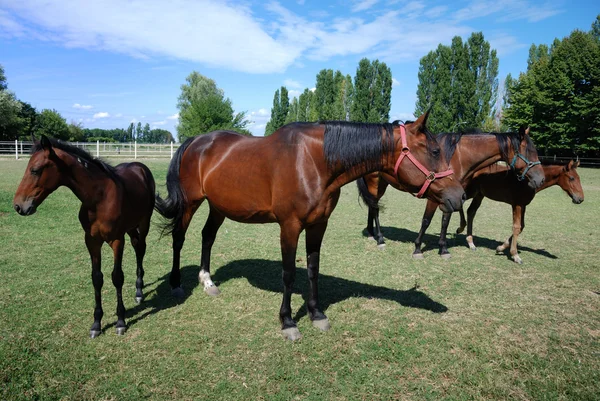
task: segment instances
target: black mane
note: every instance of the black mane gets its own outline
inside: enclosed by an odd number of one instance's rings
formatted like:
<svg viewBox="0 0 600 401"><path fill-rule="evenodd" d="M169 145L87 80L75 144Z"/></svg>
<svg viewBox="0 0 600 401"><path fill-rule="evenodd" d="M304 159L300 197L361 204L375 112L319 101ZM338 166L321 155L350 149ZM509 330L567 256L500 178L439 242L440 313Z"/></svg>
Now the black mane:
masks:
<svg viewBox="0 0 600 401"><path fill-rule="evenodd" d="M76 157L80 160L96 166L104 172L110 177L117 180L116 168L99 159L95 158L85 150L53 138L47 137L53 148L59 149ZM31 154L43 150L41 143L42 142L36 141L31 150Z"/></svg>
<svg viewBox="0 0 600 401"><path fill-rule="evenodd" d="M478 129L469 129L465 131L456 133L442 133L437 136L438 141L442 147L445 157L448 162L450 161L456 149L456 147L461 138L466 135L494 135L499 145L502 156L504 160L508 160L509 144L510 144L515 152L519 152L522 135L518 132L505 132L501 133L495 132L483 132ZM535 152L535 147L529 135L526 135L526 148L525 157L530 158L532 153Z"/></svg>
<svg viewBox="0 0 600 401"><path fill-rule="evenodd" d="M325 124L324 143L324 153L327 163L330 168L339 163L345 169L351 169L362 163L366 163L367 169L371 171L381 169L382 156L394 151L393 130L397 124L389 123L367 123L336 121L322 122Z"/></svg>

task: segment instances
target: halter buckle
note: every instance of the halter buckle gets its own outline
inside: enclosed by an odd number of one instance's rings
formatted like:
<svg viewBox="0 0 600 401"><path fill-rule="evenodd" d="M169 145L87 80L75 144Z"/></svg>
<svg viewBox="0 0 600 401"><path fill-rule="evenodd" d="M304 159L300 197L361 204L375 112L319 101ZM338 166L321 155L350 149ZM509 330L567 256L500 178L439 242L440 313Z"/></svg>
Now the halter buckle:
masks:
<svg viewBox="0 0 600 401"><path fill-rule="evenodd" d="M408 147L404 147L401 149L401 153L402 153L406 155L410 153L410 149Z"/></svg>
<svg viewBox="0 0 600 401"><path fill-rule="evenodd" d="M431 182L435 181L436 177L436 173L434 172L428 172L430 173L426 176L426 180L430 181Z"/></svg>

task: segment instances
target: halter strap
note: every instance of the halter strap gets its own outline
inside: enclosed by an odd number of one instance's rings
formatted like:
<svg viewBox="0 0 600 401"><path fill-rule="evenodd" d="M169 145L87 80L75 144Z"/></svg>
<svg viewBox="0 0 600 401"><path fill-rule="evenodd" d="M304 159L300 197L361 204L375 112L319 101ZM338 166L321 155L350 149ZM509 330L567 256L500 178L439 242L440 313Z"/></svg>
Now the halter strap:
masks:
<svg viewBox="0 0 600 401"><path fill-rule="evenodd" d="M430 185L436 179L445 177L453 174L451 168L444 172L437 173L430 171L419 162L410 151L409 147L407 146L406 133L406 129L404 124L400 125L401 140L402 146L401 153L395 164L394 171L394 175L397 176L400 165L406 156L421 172L425 174L426 178L424 183L420 190L415 197L420 198L423 196Z"/></svg>
<svg viewBox="0 0 600 401"><path fill-rule="evenodd" d="M511 163L510 164L510 168L515 171L515 166L517 159L518 158L522 159L527 165L527 166L521 175L517 175L517 179L520 181L523 181L529 169L536 165L541 164L540 160L535 162L530 162L527 158L518 152L517 152L513 158Z"/></svg>

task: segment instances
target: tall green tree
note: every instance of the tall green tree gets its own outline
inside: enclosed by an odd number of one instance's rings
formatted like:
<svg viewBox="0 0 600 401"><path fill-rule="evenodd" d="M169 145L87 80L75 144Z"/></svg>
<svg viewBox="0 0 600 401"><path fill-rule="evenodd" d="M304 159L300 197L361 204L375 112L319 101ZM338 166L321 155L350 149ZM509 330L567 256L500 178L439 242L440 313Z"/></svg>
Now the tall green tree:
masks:
<svg viewBox="0 0 600 401"><path fill-rule="evenodd" d="M529 68L527 72L520 74L518 81L511 87L508 94L509 103L504 115L505 122L512 128L529 124L532 128L532 135L538 148L545 152L564 154L580 153L596 155L600 153L600 43L594 36L593 26L591 32L574 31L562 40L555 40L551 47L537 46L542 49L542 58L530 52Z"/></svg>
<svg viewBox="0 0 600 401"><path fill-rule="evenodd" d="M347 121L351 121L351 111L354 98L354 88L351 76L346 74L345 78L340 71L336 71L336 74L334 78L334 82L336 87L335 94L335 99L333 107L333 119L338 120Z"/></svg>
<svg viewBox="0 0 600 401"><path fill-rule="evenodd" d="M314 108L313 104L314 94L310 89L306 88L303 92L299 97L298 104L298 121L306 122L317 121L319 117L313 116L312 112Z"/></svg>
<svg viewBox="0 0 600 401"><path fill-rule="evenodd" d="M284 123L287 124L298 121L301 121L298 119L299 115L298 116L299 111L298 98L294 97L291 102L289 106L289 110L287 114L287 116Z"/></svg>
<svg viewBox="0 0 600 401"><path fill-rule="evenodd" d="M135 137L134 135L134 140L140 141L143 136L142 122L138 122L136 126Z"/></svg>
<svg viewBox="0 0 600 401"><path fill-rule="evenodd" d="M61 116L59 112L53 109L45 109L38 115L37 122L35 129L35 134L38 139L42 134L51 137L67 141L70 139L70 133L68 125L65 119Z"/></svg>
<svg viewBox="0 0 600 401"><path fill-rule="evenodd" d="M417 100L415 110L415 115L420 115L431 107L432 114L428 121L429 126L434 132L453 131L467 126L474 127L482 127L486 121L491 121L496 113L495 105L498 94L498 59L495 50L491 50L489 44L484 38L482 33L473 33L465 43L458 35L452 39L451 46L445 46L440 44L436 50L431 52L420 60L419 73L419 84L417 90Z"/></svg>
<svg viewBox="0 0 600 401"><path fill-rule="evenodd" d="M79 122L72 121L68 126L69 132L69 138L68 140L72 142L79 142L84 141L85 137L84 131L83 124Z"/></svg>
<svg viewBox="0 0 600 401"><path fill-rule="evenodd" d="M7 80L5 74L4 68L0 63L0 91L3 91L7 89Z"/></svg>
<svg viewBox="0 0 600 401"><path fill-rule="evenodd" d="M316 81L316 85L314 95L314 107L317 112L317 120L334 120L334 106L336 95L336 87L334 79L334 73L332 69L323 69L317 74Z"/></svg>
<svg viewBox="0 0 600 401"><path fill-rule="evenodd" d="M243 112L235 113L230 99L225 97L223 90L218 88L215 81L194 71L186 79L186 83L181 86L181 93L178 99L179 121L177 128L179 139L182 143L186 138L221 129L233 130L246 135L251 135L246 127L249 122L245 118L247 113Z"/></svg>
<svg viewBox="0 0 600 401"><path fill-rule="evenodd" d="M390 68L384 63L377 60L371 62L365 58L359 61L354 83L354 99L352 103L351 115L352 121L375 122L385 122L389 121L389 113L391 104L392 77Z"/></svg>
<svg viewBox="0 0 600 401"><path fill-rule="evenodd" d="M266 136L270 135L284 125L288 116L289 108L289 97L287 88L283 85L280 89L276 90L273 101L273 106L271 109L271 119L267 122L264 135Z"/></svg>
<svg viewBox="0 0 600 401"><path fill-rule="evenodd" d="M135 136L135 126L133 122L131 122L127 129L127 133L126 142L128 142L133 141L133 140Z"/></svg>

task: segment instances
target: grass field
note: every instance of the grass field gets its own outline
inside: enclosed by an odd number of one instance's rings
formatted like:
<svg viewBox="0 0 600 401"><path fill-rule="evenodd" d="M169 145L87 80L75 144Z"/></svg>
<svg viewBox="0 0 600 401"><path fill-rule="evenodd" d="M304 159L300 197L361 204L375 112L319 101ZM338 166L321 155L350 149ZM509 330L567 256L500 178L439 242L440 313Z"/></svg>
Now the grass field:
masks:
<svg viewBox="0 0 600 401"><path fill-rule="evenodd" d="M557 186L540 193L527 210L527 224L519 246L524 265L518 265L493 250L510 232L512 226L510 206L485 200L475 222L477 252L467 249L464 235L449 235L451 260L440 259L435 248L440 225L439 211L426 238L425 260L410 259L425 202L390 189L384 198L386 208L381 217L388 248L380 252L363 234L367 210L358 204L355 184L343 188L341 199L331 218L322 249L320 285L321 302L333 328L324 334L311 326L302 297L307 293L306 262L303 239L298 254L298 272L292 306L304 339L292 344L282 339L277 318L281 299L281 275L278 225L244 225L226 220L213 247L213 278L223 293L217 298L206 297L197 281L201 232L208 209L204 205L195 216L182 253L182 275L187 298L175 301L170 295L171 240L166 237L160 240L156 226L151 232L145 262L145 302L135 305L135 262L133 248L126 246L124 264L128 332L122 338L114 334L116 299L110 276L113 254L104 246L103 335L94 340L88 339L94 304L90 262L77 217L79 202L65 187L50 196L32 217L21 217L12 210L12 199L27 162L0 159L0 400L138 400L142 399L215 400L486 400L599 400L600 394L600 247L597 236L600 211L600 170L579 169L587 200L576 206ZM166 161L147 161L163 193L167 166ZM458 216L453 216L450 233L458 226Z"/></svg>

